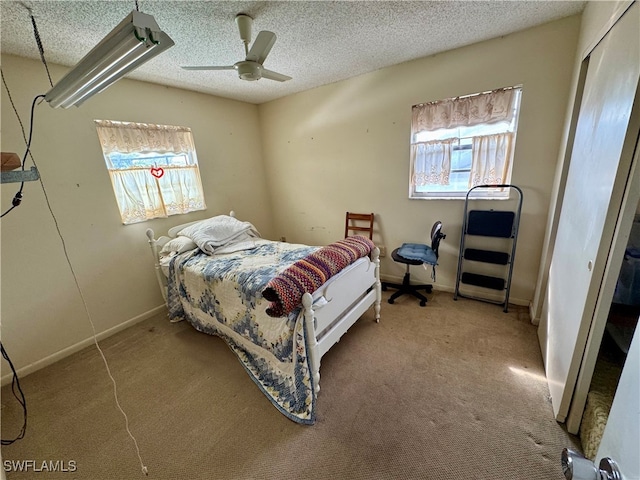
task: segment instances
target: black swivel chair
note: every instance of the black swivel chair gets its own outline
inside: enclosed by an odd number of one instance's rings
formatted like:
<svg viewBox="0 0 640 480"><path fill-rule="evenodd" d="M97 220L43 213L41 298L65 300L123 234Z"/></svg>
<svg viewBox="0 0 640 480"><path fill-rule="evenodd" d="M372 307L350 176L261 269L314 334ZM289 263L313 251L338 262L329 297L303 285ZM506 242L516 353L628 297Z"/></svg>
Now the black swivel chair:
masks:
<svg viewBox="0 0 640 480"><path fill-rule="evenodd" d="M442 223L438 221L434 223L431 232L431 246L423 244L405 243L400 247L394 250L391 254L394 261L406 265L406 272L403 278L402 284L397 284L384 282L382 286L384 291L389 287L397 289L388 300L388 303L393 304L396 299L402 295L407 294L412 295L420 300L420 306L424 307L428 299L418 291L423 290L430 294L432 290L432 285L412 285L410 282L410 266L426 264L432 265L433 269L432 277L435 282L435 268L439 255L438 253L440 241L447 237L442 231Z"/></svg>

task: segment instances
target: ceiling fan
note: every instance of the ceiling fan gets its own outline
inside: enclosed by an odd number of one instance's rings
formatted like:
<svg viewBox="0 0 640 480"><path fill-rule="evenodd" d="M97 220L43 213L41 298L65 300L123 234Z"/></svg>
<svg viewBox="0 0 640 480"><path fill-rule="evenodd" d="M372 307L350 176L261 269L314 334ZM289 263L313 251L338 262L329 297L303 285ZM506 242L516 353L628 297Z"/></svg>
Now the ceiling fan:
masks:
<svg viewBox="0 0 640 480"><path fill-rule="evenodd" d="M263 67L264 62L276 40L276 36L273 32L267 31L260 31L250 50L249 45L251 38L252 17L243 13L236 15L235 20L239 30L240 37L244 44L246 58L242 61L237 62L233 65L223 66L181 66L186 70L236 70L240 79L250 81L255 81L263 78L283 82L291 79L291 77L269 70Z"/></svg>

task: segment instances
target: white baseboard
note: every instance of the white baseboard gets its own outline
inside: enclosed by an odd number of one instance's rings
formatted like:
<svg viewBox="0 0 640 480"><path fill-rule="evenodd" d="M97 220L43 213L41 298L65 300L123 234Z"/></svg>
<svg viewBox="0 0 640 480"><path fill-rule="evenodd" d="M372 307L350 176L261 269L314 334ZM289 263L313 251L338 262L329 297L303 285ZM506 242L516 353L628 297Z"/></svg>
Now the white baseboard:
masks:
<svg viewBox="0 0 640 480"><path fill-rule="evenodd" d="M529 305L529 311L531 322L534 325L538 326L540 322L540 318L535 316L535 313L533 307L533 302L530 302Z"/></svg>
<svg viewBox="0 0 640 480"><path fill-rule="evenodd" d="M21 368L16 372L21 379L29 374L41 369L85 348L90 345L94 344L94 338L90 337L84 340L35 362ZM96 335L97 340L100 341L121 331L135 324L152 317L166 310L166 305L159 306L122 323L106 330ZM13 376L13 372L2 377L0 381L1 386L11 383Z"/></svg>

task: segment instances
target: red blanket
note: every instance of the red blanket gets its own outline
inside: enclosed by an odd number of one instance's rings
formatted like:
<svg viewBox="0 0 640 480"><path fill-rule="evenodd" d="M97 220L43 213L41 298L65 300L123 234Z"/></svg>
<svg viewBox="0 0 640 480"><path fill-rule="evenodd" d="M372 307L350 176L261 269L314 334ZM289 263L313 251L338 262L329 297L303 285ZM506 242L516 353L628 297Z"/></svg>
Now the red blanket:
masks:
<svg viewBox="0 0 640 480"><path fill-rule="evenodd" d="M307 292L312 293L316 290L331 277L358 259L369 254L375 246L370 239L360 236L353 236L321 248L303 259L296 262L270 281L262 292L263 297L273 303L265 310L269 316L276 317L286 316L300 306L302 295Z"/></svg>

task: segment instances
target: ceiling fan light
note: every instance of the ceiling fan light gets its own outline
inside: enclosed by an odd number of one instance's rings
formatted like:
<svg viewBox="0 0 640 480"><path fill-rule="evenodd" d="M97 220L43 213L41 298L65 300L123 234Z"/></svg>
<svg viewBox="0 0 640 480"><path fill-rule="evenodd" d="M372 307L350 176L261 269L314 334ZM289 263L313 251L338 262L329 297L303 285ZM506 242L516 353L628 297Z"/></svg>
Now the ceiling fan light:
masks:
<svg viewBox="0 0 640 480"><path fill-rule="evenodd" d="M239 76L242 80L251 81L256 81L260 79L261 77L253 73L246 73L244 74L240 74Z"/></svg>
<svg viewBox="0 0 640 480"><path fill-rule="evenodd" d="M245 62L239 62L235 65L240 79L250 81L255 81L261 79L261 74L262 66L254 62L243 61Z"/></svg>

